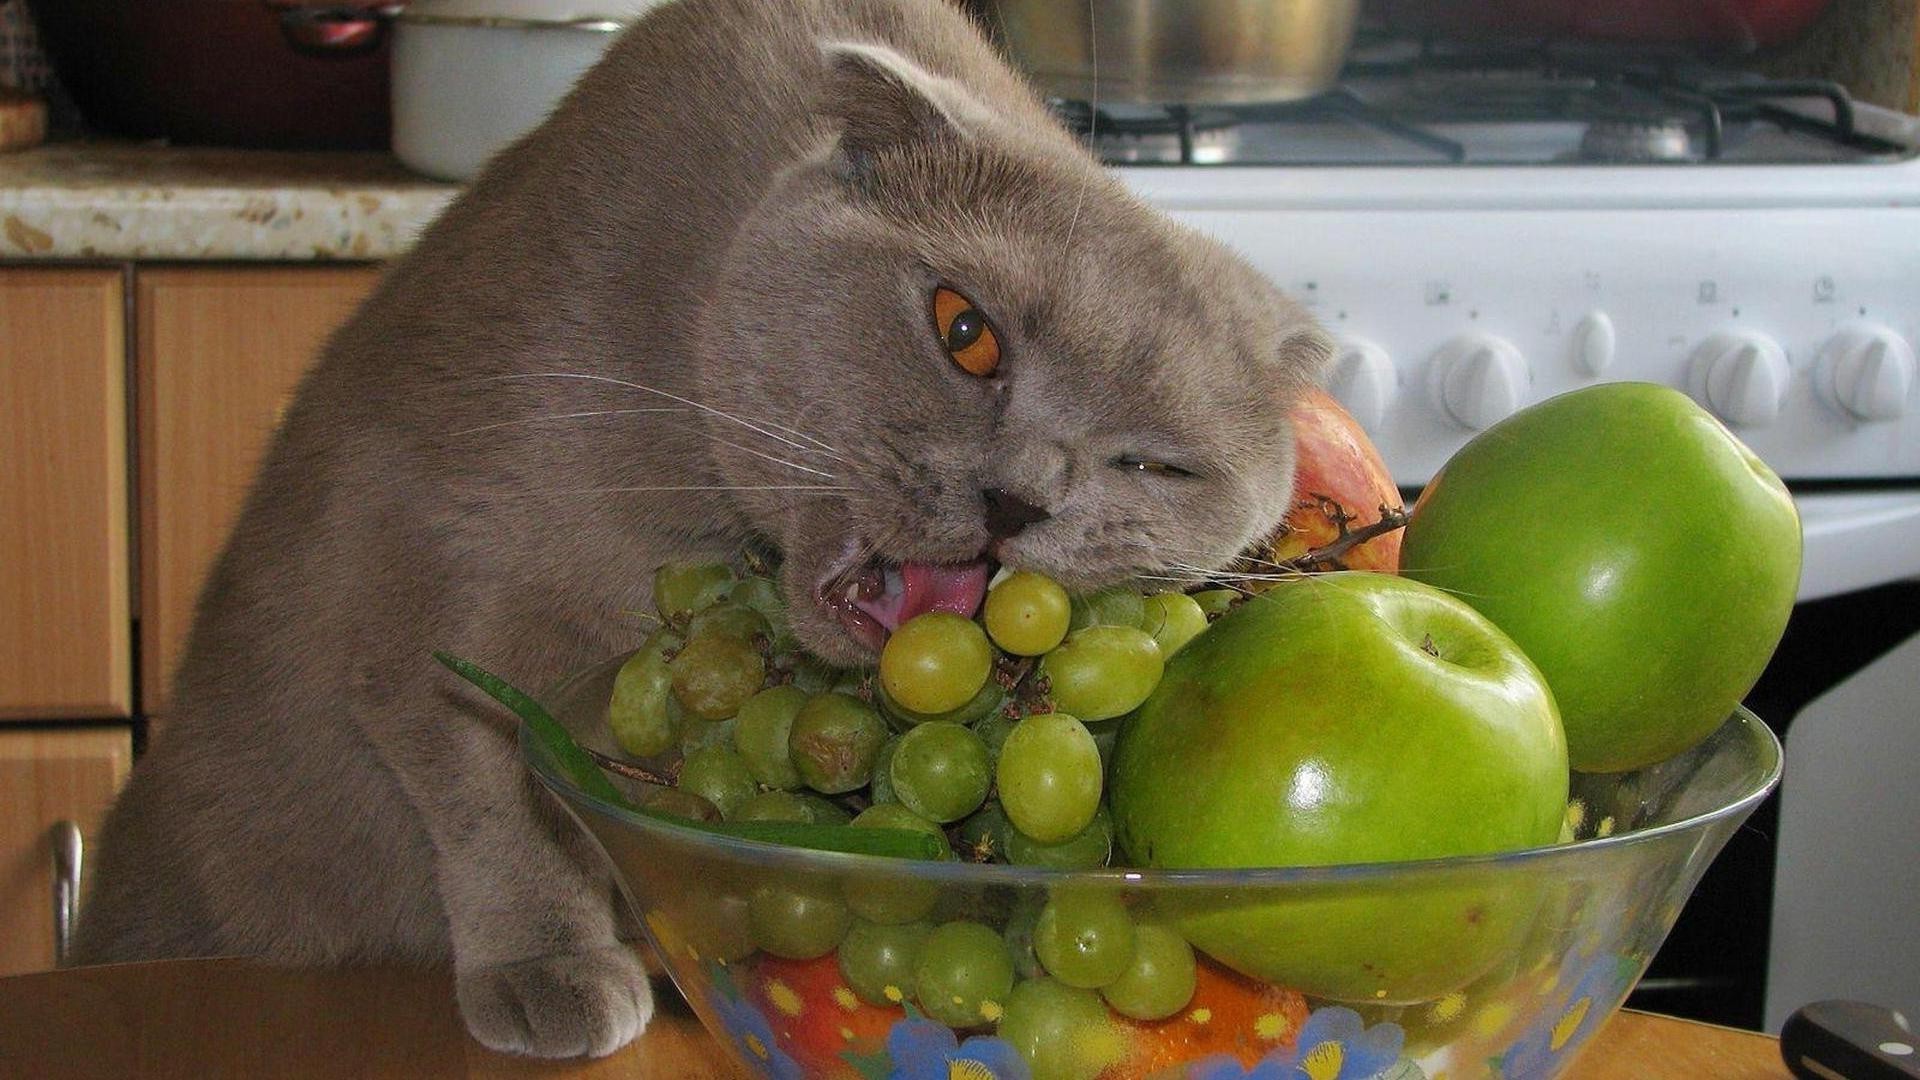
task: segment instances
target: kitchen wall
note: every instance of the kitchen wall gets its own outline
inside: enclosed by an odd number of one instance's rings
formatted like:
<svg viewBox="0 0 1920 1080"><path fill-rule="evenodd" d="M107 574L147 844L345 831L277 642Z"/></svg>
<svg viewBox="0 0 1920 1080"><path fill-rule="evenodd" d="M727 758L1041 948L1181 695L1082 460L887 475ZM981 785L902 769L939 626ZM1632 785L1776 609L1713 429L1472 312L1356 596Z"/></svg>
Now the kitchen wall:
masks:
<svg viewBox="0 0 1920 1080"><path fill-rule="evenodd" d="M1837 0L1803 38L1784 50L1754 58L1753 68L1778 77L1813 77L1831 79L1847 87L1858 100L1920 114L1920 0Z"/></svg>

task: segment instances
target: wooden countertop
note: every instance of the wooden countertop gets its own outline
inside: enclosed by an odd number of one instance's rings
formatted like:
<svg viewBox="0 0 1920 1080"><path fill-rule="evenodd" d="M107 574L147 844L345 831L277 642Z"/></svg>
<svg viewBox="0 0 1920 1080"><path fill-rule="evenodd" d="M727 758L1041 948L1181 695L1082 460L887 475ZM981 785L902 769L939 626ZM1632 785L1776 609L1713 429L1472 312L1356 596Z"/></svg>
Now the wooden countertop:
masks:
<svg viewBox="0 0 1920 1080"><path fill-rule="evenodd" d="M0 979L0 1076L56 1080L71 1078L421 1078L686 1080L737 1076L717 1045L677 1000L664 1007L641 1039L606 1060L546 1062L496 1055L468 1039L458 1017L447 973L384 969L297 971L267 968L236 960L198 960L68 970ZM1780 1080L1787 1077L1775 1040L1762 1035L1639 1013L1621 1013L1599 1034L1569 1075L1576 1080Z"/></svg>

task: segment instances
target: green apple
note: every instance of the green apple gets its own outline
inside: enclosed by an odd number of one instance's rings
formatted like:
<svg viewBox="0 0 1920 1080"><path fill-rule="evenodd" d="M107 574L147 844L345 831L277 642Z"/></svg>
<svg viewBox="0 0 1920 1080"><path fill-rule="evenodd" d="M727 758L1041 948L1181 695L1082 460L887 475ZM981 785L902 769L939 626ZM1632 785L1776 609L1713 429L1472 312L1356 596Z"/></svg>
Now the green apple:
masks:
<svg viewBox="0 0 1920 1080"><path fill-rule="evenodd" d="M1546 683L1518 647L1470 607L1438 590L1384 573L1350 572L1289 580L1231 610L1169 660L1155 694L1121 726L1109 784L1117 839L1134 864L1165 868L1321 866L1480 854L1550 844L1558 838L1569 782L1564 735ZM1538 894L1466 875L1292 887L1284 893L1171 894L1163 898L1189 942L1232 968L1319 997L1350 1001L1409 1002L1437 997L1473 980L1509 949L1536 907Z"/></svg>
<svg viewBox="0 0 1920 1080"><path fill-rule="evenodd" d="M1548 680L1566 727L1572 768L1596 772L1627 771L1663 760L1698 743L1721 724L1761 674L1783 633L1794 602L1801 568L1802 536L1795 505L1778 477L1712 415L1676 390L1644 383L1610 383L1563 394L1522 411L1484 431L1448 460L1417 502L1402 548L1402 573L1464 598L1519 643Z"/></svg>

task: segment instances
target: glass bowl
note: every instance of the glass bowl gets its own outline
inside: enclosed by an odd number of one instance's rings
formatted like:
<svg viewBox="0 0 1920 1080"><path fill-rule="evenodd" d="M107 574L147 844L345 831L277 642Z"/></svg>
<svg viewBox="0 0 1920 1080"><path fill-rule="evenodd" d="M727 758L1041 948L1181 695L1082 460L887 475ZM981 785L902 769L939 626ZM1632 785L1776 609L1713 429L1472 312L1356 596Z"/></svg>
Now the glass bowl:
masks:
<svg viewBox="0 0 1920 1080"><path fill-rule="evenodd" d="M520 743L528 766L600 844L665 970L707 1027L751 1075L777 1078L1117 1080L1138 1077L1192 1080L1549 1078L1560 1075L1642 975L1710 861L1779 779L1781 746L1764 723L1740 708L1700 747L1636 773L1574 776L1568 816L1573 842L1502 854L1412 862L1216 871L1125 870L1067 871L993 864L917 861L776 846L708 833L623 809L582 791L523 724ZM1020 981L1041 974L1031 946L1036 915L1052 896L1096 892L1120 898L1137 920L1237 941L1262 958L1254 979L1200 952L1193 998L1165 1020L1130 1020L1084 992L1042 1023L1024 1015L1016 1031L998 1030L1008 1003L991 996L926 1004L960 974L933 972L920 984L911 970L883 985L863 971L864 999L841 971L837 948L811 956L840 936L850 908L889 919L918 914L930 926L971 921L994 932L953 932L948 942L1003 945ZM604 717L620 658L578 674L541 696L545 705L584 747L618 756ZM1320 973L1357 967L1383 973L1371 989ZM1003 1036L1045 1044L1034 1071Z"/></svg>

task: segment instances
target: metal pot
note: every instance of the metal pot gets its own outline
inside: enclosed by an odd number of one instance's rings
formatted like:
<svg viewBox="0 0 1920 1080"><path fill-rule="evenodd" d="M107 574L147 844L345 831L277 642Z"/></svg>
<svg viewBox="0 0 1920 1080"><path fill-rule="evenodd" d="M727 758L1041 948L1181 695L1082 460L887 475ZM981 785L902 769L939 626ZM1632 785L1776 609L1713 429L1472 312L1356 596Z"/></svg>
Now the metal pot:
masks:
<svg viewBox="0 0 1920 1080"><path fill-rule="evenodd" d="M539 124L579 78L603 53L617 32L642 11L661 0L608 0L590 12L564 0L412 0L396 18L392 47L393 152L411 169L450 182L470 179L490 157Z"/></svg>
<svg viewBox="0 0 1920 1080"><path fill-rule="evenodd" d="M978 7L1014 62L1049 95L1084 101L1140 103L1246 103L1294 100L1315 95L1334 84L1354 35L1360 0L980 0Z"/></svg>

